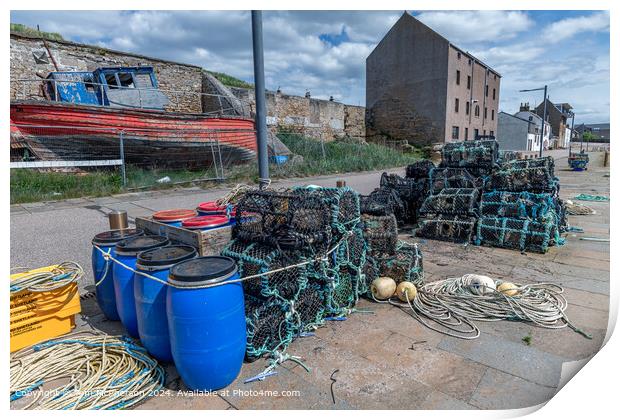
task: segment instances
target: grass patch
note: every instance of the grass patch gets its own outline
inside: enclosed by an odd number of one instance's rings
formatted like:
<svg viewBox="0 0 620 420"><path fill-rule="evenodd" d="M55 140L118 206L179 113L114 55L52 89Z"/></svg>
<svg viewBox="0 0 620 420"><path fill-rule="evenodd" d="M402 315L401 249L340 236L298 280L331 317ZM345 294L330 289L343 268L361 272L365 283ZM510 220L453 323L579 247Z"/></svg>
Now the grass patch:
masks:
<svg viewBox="0 0 620 420"><path fill-rule="evenodd" d="M211 74L222 83L227 86L233 87L246 88L250 89L254 87L254 85L224 73L219 72L209 71L210 75Z"/></svg>
<svg viewBox="0 0 620 420"><path fill-rule="evenodd" d="M421 158L422 152L404 153L381 145L342 141L324 142L325 155L324 159L321 142L296 134L279 134L278 136L294 154L303 156L303 161L281 165L270 164L270 172L272 179L284 179L292 177L303 177L351 172L377 170L403 166ZM10 181L11 204L85 197L96 197L117 194L124 191L119 169L103 170L84 173L40 172L27 169L12 169ZM127 171L127 189L165 189L179 187L179 183L188 183L196 179L215 178L215 170L199 170L142 169L128 166ZM230 183L239 183L258 182L258 170L256 162L244 165L237 165L225 169L225 180ZM199 182L205 188L216 185L215 182ZM157 180L169 176L170 182L158 184Z"/></svg>
<svg viewBox="0 0 620 420"><path fill-rule="evenodd" d="M40 37L52 40L63 41L64 39L60 33L39 31L35 28L30 27L23 24L14 23L10 23L10 31L12 32L21 33L25 35Z"/></svg>

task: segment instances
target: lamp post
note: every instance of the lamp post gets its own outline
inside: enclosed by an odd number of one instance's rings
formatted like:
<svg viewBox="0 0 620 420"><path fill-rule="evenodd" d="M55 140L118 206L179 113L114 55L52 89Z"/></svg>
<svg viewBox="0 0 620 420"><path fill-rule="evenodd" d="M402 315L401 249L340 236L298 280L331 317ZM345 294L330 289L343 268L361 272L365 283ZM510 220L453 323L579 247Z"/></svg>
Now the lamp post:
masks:
<svg viewBox="0 0 620 420"><path fill-rule="evenodd" d="M532 89L521 90L518 92L530 92L544 90L543 107L543 111L541 131L540 148L539 153L539 157L542 157L543 153L543 144L545 124L547 109L547 84L544 87Z"/></svg>
<svg viewBox="0 0 620 420"><path fill-rule="evenodd" d="M574 138L575 134L574 127L575 115L574 111L571 111L572 122L571 125L571 134L569 140L569 156L571 155L572 151L572 139Z"/></svg>
<svg viewBox="0 0 620 420"><path fill-rule="evenodd" d="M259 185L262 188L269 183L269 172L267 142L266 112L265 95L264 70L263 44L262 23L262 11L251 11L254 69L255 93L256 106L255 123L257 136L257 140L259 175Z"/></svg>

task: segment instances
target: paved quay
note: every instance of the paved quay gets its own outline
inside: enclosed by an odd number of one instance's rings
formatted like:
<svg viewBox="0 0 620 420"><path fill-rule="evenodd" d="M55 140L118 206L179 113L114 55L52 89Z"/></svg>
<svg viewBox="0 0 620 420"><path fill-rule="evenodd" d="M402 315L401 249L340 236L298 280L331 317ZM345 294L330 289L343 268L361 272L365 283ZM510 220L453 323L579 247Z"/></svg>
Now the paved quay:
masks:
<svg viewBox="0 0 620 420"><path fill-rule="evenodd" d="M311 372L289 361L278 367L278 374L263 381L244 384L244 380L261 372L267 364L265 360L245 363L237 380L217 395L188 395L173 366L166 366L168 395L155 397L140 405L139 409L500 409L528 407L545 402L555 395L564 363L591 357L601 346L607 329L609 306L609 242L582 241L583 237L609 238L609 202L581 202L596 210L596 215L568 217L571 225L583 228L584 233L567 233L565 246L552 248L546 255L412 238L408 230L401 231L401 239L418 242L423 253L425 277L429 281L476 273L520 283L554 282L563 286L569 303L567 314L574 324L592 334L593 340L589 340L569 329L549 330L518 322L480 322L481 337L475 340L460 340L429 330L400 309L362 299L357 308L373 311L353 313L346 321L328 322L311 337L299 338L291 344L287 353L303 358ZM39 266L74 259L88 270L83 288L92 291L92 276L90 272L90 239L107 228L106 212L113 209L126 209L131 217L148 215L154 211L174 207L193 207L198 202L216 198L226 191L190 189L168 192L156 192L11 207L11 266ZM603 153L592 153L590 167L585 173L567 170L566 156L556 151L556 171L561 183L560 197L567 199L581 193L609 195L609 168L602 166ZM345 179L348 185L362 193L368 193L378 185L381 171L289 181L276 186L286 186L304 183L334 186L337 179ZM107 322L99 312L94 298L83 301L83 313L77 321L79 329L96 329L118 334L123 332L120 322ZM531 336L530 346L522 340Z"/></svg>

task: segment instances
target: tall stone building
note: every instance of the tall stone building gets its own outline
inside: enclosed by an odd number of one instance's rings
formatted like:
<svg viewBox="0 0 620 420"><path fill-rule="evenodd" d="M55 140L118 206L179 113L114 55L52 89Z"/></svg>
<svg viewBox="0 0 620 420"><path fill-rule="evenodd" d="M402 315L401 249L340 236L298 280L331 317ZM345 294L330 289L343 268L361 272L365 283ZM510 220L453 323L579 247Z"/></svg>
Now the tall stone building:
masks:
<svg viewBox="0 0 620 420"><path fill-rule="evenodd" d="M454 141L472 140L479 136L494 136L497 131L497 118L501 75L477 58L459 48L409 14L405 12L366 59L366 133L370 140L376 136L390 139L403 140L416 145L424 145Z"/></svg>

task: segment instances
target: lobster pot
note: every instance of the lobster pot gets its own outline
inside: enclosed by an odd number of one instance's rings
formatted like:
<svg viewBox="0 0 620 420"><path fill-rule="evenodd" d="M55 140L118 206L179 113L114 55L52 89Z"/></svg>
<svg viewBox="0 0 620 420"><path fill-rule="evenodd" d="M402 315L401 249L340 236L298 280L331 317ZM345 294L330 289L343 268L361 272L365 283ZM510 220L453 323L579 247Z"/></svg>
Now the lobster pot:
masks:
<svg viewBox="0 0 620 420"><path fill-rule="evenodd" d="M248 242L258 242L277 247L292 249L301 249L305 247L326 248L332 239L332 209L320 196L316 195L303 197L291 192L259 191L252 191L247 193L241 198L237 208L236 217L236 223L233 233L235 238Z"/></svg>
<svg viewBox="0 0 620 420"><path fill-rule="evenodd" d="M508 162L514 160L518 159L518 152L514 151L510 151L506 150L502 151L500 149L499 154L499 160L500 164Z"/></svg>
<svg viewBox="0 0 620 420"><path fill-rule="evenodd" d="M143 235L143 231L139 229L125 229L108 231L97 234L92 241L91 263L94 276L94 281L96 289L96 297L98 305L105 317L109 320L118 321L120 318L116 306L116 299L114 290L113 275L113 261L105 259L102 253L97 247L115 258L114 248L119 241Z"/></svg>
<svg viewBox="0 0 620 420"><path fill-rule="evenodd" d="M379 264L376 258L372 255L367 255L367 257L364 265L362 268L362 281L366 290L366 294L369 295L370 287L372 283L376 278L380 276L379 268Z"/></svg>
<svg viewBox="0 0 620 420"><path fill-rule="evenodd" d="M442 190L437 194L428 196L423 203L420 210L420 215L431 215L435 214L450 215L477 216L478 212L478 207L479 191L475 188L447 188Z"/></svg>
<svg viewBox="0 0 620 420"><path fill-rule="evenodd" d="M292 342L295 329L294 321L291 317L290 304L273 297L269 298L259 298L247 295L245 297L245 313L247 333L247 339L245 353L246 360L251 361L265 354L271 353L276 350L281 350L285 348Z"/></svg>
<svg viewBox="0 0 620 420"><path fill-rule="evenodd" d="M295 333L307 332L322 324L326 314L325 297L325 291L318 282L310 281L300 294L295 304Z"/></svg>
<svg viewBox="0 0 620 420"><path fill-rule="evenodd" d="M398 238L397 220L393 214L381 216L362 214L362 222L364 229L363 234L366 241L371 252L376 253L380 253L395 254Z"/></svg>
<svg viewBox="0 0 620 420"><path fill-rule="evenodd" d="M117 309L121 322L131 337L139 338L134 291L134 281L135 277L134 272L136 268L137 256L140 252L165 246L170 243L167 237L155 235L146 235L124 240L118 243L115 248L115 255L118 261L131 269L126 268L117 263L113 264L113 280L116 304Z"/></svg>
<svg viewBox="0 0 620 420"><path fill-rule="evenodd" d="M406 178L410 178L418 180L419 179L428 179L429 175L431 169L436 168L433 162L429 160L424 159L424 160L417 161L411 164L406 167Z"/></svg>
<svg viewBox="0 0 620 420"><path fill-rule="evenodd" d="M348 187L335 188L331 187L299 187L294 189L294 193L298 196L301 201L311 198L318 197L330 207L332 216L331 223L332 228L335 235L342 233L351 229L359 221L360 215L360 201L358 193Z"/></svg>
<svg viewBox="0 0 620 420"><path fill-rule="evenodd" d="M492 168L497 162L499 155L499 146L497 141L493 140L477 140L463 142L447 143L443 146L441 154L441 166L446 167L475 167Z"/></svg>
<svg viewBox="0 0 620 420"><path fill-rule="evenodd" d="M422 254L417 244L413 244L401 242L395 254L385 257L379 257L378 260L380 275L394 279L397 284L404 281L408 281L418 286L422 285L424 275L423 270L423 265Z"/></svg>
<svg viewBox="0 0 620 420"><path fill-rule="evenodd" d="M429 182L429 192L432 194L437 194L446 188L480 188L484 185L481 179L473 176L467 169L461 168L435 168L430 171Z"/></svg>
<svg viewBox="0 0 620 420"><path fill-rule="evenodd" d="M388 174L384 172L381 177L380 182L380 187L389 188L395 190L404 201L408 201L415 200L423 194L424 184L423 182L419 182L415 179L409 178L404 178L396 174Z"/></svg>
<svg viewBox="0 0 620 420"><path fill-rule="evenodd" d="M467 243L471 241L475 232L476 218L472 217L457 216L449 217L440 215L438 217L421 220L415 232L415 236L433 239L463 243Z"/></svg>
<svg viewBox="0 0 620 420"><path fill-rule="evenodd" d="M167 289L166 307L172 355L177 370L182 380L190 389L208 391L220 389L232 383L239 373L242 365L246 347L246 325L243 288L239 282L233 282L240 278L233 259L216 256L209 256L191 259L177 264L170 269L169 280L170 285Z"/></svg>
<svg viewBox="0 0 620 420"><path fill-rule="evenodd" d="M504 162L501 166L500 170L530 169L537 168L546 168L552 177L554 175L555 163L554 159L550 156L545 156L547 157L542 157L530 159L517 159Z"/></svg>
<svg viewBox="0 0 620 420"><path fill-rule="evenodd" d="M360 270L365 261L367 246L363 233L360 227L356 227L351 231L351 235L349 236L341 242L336 251L337 258L340 265L345 264L353 270Z"/></svg>
<svg viewBox="0 0 620 420"><path fill-rule="evenodd" d="M578 153L571 154L568 158L568 163L571 168L576 171L582 171L586 169L589 162L589 156L587 153L582 152Z"/></svg>
<svg viewBox="0 0 620 420"><path fill-rule="evenodd" d="M388 215L393 214L397 219L402 221L406 216L408 208L395 190L385 187L376 189L367 196L362 196L360 199L361 214L382 215Z"/></svg>
<svg viewBox="0 0 620 420"><path fill-rule="evenodd" d="M480 206L480 212L482 216L527 219L537 219L556 209L556 203L553 196L547 193L538 194L526 192L495 191L483 193Z"/></svg>
<svg viewBox="0 0 620 420"><path fill-rule="evenodd" d="M237 239L233 241L220 253L235 260L240 270L240 274L244 277L266 273L300 263L306 260L302 254L282 250L258 243L247 243ZM261 296L265 297L274 296L287 300L296 299L301 290L305 287L307 279L307 267L304 265L264 275L244 281L243 285L245 293L256 297Z"/></svg>
<svg viewBox="0 0 620 420"><path fill-rule="evenodd" d="M561 245L564 240L560 237L557 224L551 220L543 222L508 218L484 217L479 220L476 238L476 244L489 246L531 251L545 253L550 246Z"/></svg>
<svg viewBox="0 0 620 420"><path fill-rule="evenodd" d="M172 357L166 310L166 299L167 285L161 283L138 274L134 278L134 290L137 324L140 340L149 353L161 362L172 362ZM196 249L190 246L180 245L172 245L142 252L137 257L136 269L138 273L142 272L167 282L170 268L177 263L196 257L197 253Z"/></svg>
<svg viewBox="0 0 620 420"><path fill-rule="evenodd" d="M548 193L557 194L559 191L559 180L553 176L551 171L546 167L543 166L539 167L532 167L505 169L494 171L485 181L484 189L487 191L502 190L517 192L526 191L536 193Z"/></svg>
<svg viewBox="0 0 620 420"><path fill-rule="evenodd" d="M333 315L341 315L349 309L353 307L357 301L359 296L357 292L358 285L361 280L361 273L355 272L348 267L342 266L337 269L337 279L327 289L327 300L328 312Z"/></svg>

